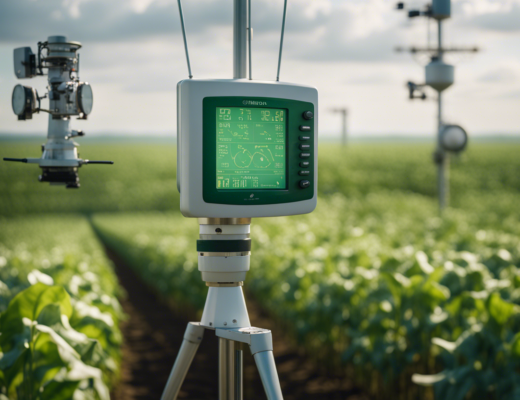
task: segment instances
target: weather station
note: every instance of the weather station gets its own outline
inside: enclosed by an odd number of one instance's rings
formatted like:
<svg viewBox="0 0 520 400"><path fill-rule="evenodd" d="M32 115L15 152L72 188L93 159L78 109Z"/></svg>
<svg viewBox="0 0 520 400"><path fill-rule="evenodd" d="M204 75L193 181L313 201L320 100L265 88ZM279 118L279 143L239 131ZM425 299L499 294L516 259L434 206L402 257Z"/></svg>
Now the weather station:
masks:
<svg viewBox="0 0 520 400"><path fill-rule="evenodd" d="M47 143L42 146L42 154L40 158L4 158L4 161L10 161L36 164L42 169L42 173L39 177L39 182L48 182L52 185L61 185L67 188L80 188L78 168L87 164L114 164L110 161L94 161L80 159L77 150L78 145L72 138L84 136L84 131L71 129L70 120L72 116L77 116L81 120L86 120L93 108L93 93L90 84L81 81L79 77L79 63L80 57L78 51L81 47L80 42L70 41L64 36L50 36L47 41L38 43L38 50L36 56L29 47L18 48L14 50L14 69L16 77L20 79L26 79L48 74L48 93L40 97L36 89L19 84L15 86L12 96L12 109L19 120L32 119L33 114L41 112L49 113ZM47 97L49 101L48 109L42 108L41 101Z"/></svg>
<svg viewBox="0 0 520 400"><path fill-rule="evenodd" d="M178 0L179 10L188 66L189 78L180 82L177 87L177 128L178 152L177 183L180 194L180 208L184 217L197 218L200 226L200 236L197 242L198 266L203 280L209 288L201 321L189 323L180 349L162 397L163 400L175 399L206 330L214 331L219 340L219 399L243 399L242 367L243 351L248 349L254 357L268 400L283 399L274 359L271 331L251 326L242 289L250 265L251 249L250 227L251 218L295 215L313 212L317 203L317 174L318 92L313 87L279 81L287 5L285 0L283 15L277 74L276 81L253 81L251 59L251 2L246 0L234 0L234 74L233 79L213 80L197 80L192 77L181 2ZM249 78L247 74L247 53L249 53Z"/></svg>
<svg viewBox="0 0 520 400"><path fill-rule="evenodd" d="M396 48L398 52L406 51L414 55L426 54L429 58L429 62L425 67L425 83L419 84L412 82L407 83L410 100L416 99L427 100L425 87L429 86L437 92L438 113L437 118L437 146L433 156L434 161L437 166L438 174L437 180L439 204L441 211L449 205L449 164L450 154L459 153L465 149L468 141L468 136L466 132L461 126L446 123L443 118L442 107L442 93L454 84L455 70L453 65L448 64L443 60L446 53L477 53L479 48L473 47L469 48L455 47L443 47L443 34L442 25L443 21L451 17L451 0L433 0L431 4L426 5L425 9L408 9L408 18L427 17L428 23L432 19L437 22L437 46L429 46L429 24L428 28L428 45L424 47ZM406 10L405 4L401 2L397 4L397 10Z"/></svg>

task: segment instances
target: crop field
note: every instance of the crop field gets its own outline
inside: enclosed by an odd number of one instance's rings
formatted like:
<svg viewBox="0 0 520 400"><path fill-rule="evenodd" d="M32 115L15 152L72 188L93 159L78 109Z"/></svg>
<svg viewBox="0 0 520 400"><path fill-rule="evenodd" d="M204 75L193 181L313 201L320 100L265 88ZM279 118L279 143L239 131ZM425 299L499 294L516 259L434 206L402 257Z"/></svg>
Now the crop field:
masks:
<svg viewBox="0 0 520 400"><path fill-rule="evenodd" d="M115 275L86 219L80 216L38 216L29 218L20 217L2 221L0 235L0 349L4 354L0 361L0 391L11 398L28 399L55 399L58 394L91 399L108 399L108 390L117 382L119 371L121 337L118 324L122 317L122 312L116 296L121 294Z"/></svg>
<svg viewBox="0 0 520 400"><path fill-rule="evenodd" d="M519 144L476 144L451 162L451 207L440 217L435 197L435 176L430 146L419 144L359 144L344 148L325 144L320 147L318 209L306 216L253 219L251 268L244 287L287 334L287 340L294 342L318 364L329 371L342 370L367 395L374 398L461 400L468 399L520 399L520 156ZM7 288L0 293L0 312L6 313L7 304L17 292L41 279L35 269L53 278L54 284L64 286L73 303L86 294L74 294L71 276L78 276L88 283L88 271L102 277L94 292L111 299L102 312L111 314L116 327L121 315L113 298L119 291L115 278L92 232L109 248L120 256L150 287L179 306L201 312L207 291L198 271L195 244L199 224L179 214L175 178L175 146L109 145L87 145L82 151L91 159L114 159L114 166L87 166L80 169L81 189L74 192L37 183L38 169L23 164L0 168L0 263L0 280ZM28 156L35 146L14 143L2 146L1 156ZM104 350L118 365L118 341L114 339ZM108 386L118 370L101 367ZM39 216L43 213L74 213L69 217ZM116 328L110 332L117 338Z"/></svg>

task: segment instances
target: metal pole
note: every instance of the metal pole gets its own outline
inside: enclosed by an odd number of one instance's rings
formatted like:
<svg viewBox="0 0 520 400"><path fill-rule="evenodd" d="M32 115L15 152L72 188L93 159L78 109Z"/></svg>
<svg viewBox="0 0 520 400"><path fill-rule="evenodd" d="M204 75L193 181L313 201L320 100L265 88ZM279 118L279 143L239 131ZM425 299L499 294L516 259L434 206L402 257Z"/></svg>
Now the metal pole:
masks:
<svg viewBox="0 0 520 400"><path fill-rule="evenodd" d="M243 400L243 376L242 372L243 366L243 354L239 343L223 338L219 338L219 400Z"/></svg>
<svg viewBox="0 0 520 400"><path fill-rule="evenodd" d="M219 400L243 400L243 360L241 347L235 342L227 339L219 338ZM234 0L233 25L233 79L242 79L247 78L247 51L248 29L248 0Z"/></svg>
<svg viewBox="0 0 520 400"><path fill-rule="evenodd" d="M235 396L236 400L243 400L243 351L241 345L241 343L233 342L235 345L234 355L235 359Z"/></svg>
<svg viewBox="0 0 520 400"><path fill-rule="evenodd" d="M278 82L279 80L281 65L282 54L285 26L287 7L287 0L285 0L284 3L283 17L282 21L281 36L280 41L279 56L277 74L276 81Z"/></svg>
<svg viewBox="0 0 520 400"><path fill-rule="evenodd" d="M233 47L233 79L241 79L246 78L247 56L247 0L234 0L234 27L233 34L234 32Z"/></svg>
<svg viewBox="0 0 520 400"><path fill-rule="evenodd" d="M437 137L438 141L437 146L437 151L439 155L438 168L438 189L439 205L441 213L448 205L449 199L449 175L448 171L449 163L449 156L447 152L445 152L440 143L441 138L440 136L442 124L442 95L440 91L438 94L438 132Z"/></svg>
<svg viewBox="0 0 520 400"><path fill-rule="evenodd" d="M443 122L442 111L442 94L439 90L438 95L438 116L437 139L437 153L439 154L438 167L438 189L439 205L441 213L448 205L449 201L449 175L448 171L449 163L449 156L447 152L445 152L441 144L441 130ZM442 41L442 21L438 20L438 55L439 60L443 60Z"/></svg>
<svg viewBox="0 0 520 400"><path fill-rule="evenodd" d="M252 36L253 32L252 28L251 11L251 0L248 0L248 51L249 55L248 59L249 65L249 80L252 80Z"/></svg>
<svg viewBox="0 0 520 400"><path fill-rule="evenodd" d="M342 142L343 146L346 146L347 142L347 109L343 109L342 112L343 119L342 124Z"/></svg>

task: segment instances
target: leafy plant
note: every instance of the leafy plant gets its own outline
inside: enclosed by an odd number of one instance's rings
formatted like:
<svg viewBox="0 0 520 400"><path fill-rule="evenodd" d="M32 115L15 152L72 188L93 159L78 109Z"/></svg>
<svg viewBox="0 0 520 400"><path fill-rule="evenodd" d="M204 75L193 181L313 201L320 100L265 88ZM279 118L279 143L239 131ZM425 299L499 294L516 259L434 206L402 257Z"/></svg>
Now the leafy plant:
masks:
<svg viewBox="0 0 520 400"><path fill-rule="evenodd" d="M82 362L96 370L105 387L112 387L117 380L119 372L121 336L118 325L123 316L121 308L115 296L120 291L114 274L88 223L84 218L72 216L65 217L45 216L46 217L17 218L2 222L0 233L0 312L3 318L19 294L24 293L37 285L60 288L60 293L66 293L67 300L58 304L65 308L65 303L69 304L65 311L61 309L61 323L44 323L38 315L26 316L26 320L18 318L20 325L24 320L28 324L24 330L26 336L19 336L20 343L30 343L34 335L55 337L52 333L40 331L47 326L63 337L74 352L65 347L57 347L69 360L75 352L79 354ZM42 352L38 346L48 341L39 338L34 356L38 358L41 368L35 371L45 371L45 364L54 365L58 362L53 351ZM70 392L74 386L71 382L60 385L52 382L53 396L58 399ZM7 391L6 382L0 367L0 393ZM13 344L6 342L0 350L7 354ZM55 319L57 312L54 305L44 310L53 309ZM19 399L30 398L24 391ZM41 382L39 374L34 386ZM34 320L43 327L35 327ZM4 329L4 324L0 322L0 331ZM81 382L81 388L86 389L85 383ZM1 363L8 361L2 357ZM29 390L24 385L21 390ZM69 335L74 343L68 341ZM88 398L97 398L93 394Z"/></svg>
<svg viewBox="0 0 520 400"><path fill-rule="evenodd" d="M503 300L497 292L487 296L487 293L473 294L476 308L482 311L480 322L473 325L461 334L454 343L440 338L433 338L432 343L442 349L441 357L445 370L433 375L425 375L415 374L413 378L414 382L426 386L433 386L437 397L441 399L462 400L468 397L479 399L517 400L520 395L520 307Z"/></svg>
<svg viewBox="0 0 520 400"><path fill-rule="evenodd" d="M489 318L485 312L486 298L493 298L494 310L506 299L513 304L520 304L520 276L517 266L520 260L520 237L502 232L475 219L470 212L451 210L441 221L432 202L416 195L394 193L369 195L363 200L336 195L321 198L316 212L305 216L254 220L251 233L253 245L250 271L245 286L310 355L314 355L321 365L333 369L344 368L373 394L386 392L407 393L413 391L411 377L413 373L433 374L448 366L436 347L431 346L433 337L454 342L466 331L486 322ZM204 303L206 290L197 271L195 244L198 227L196 223L177 214L143 213L122 215L97 215L92 219L96 229L106 243L128 261L149 284L178 303L191 305L200 310ZM475 347L475 357L481 357L483 368L494 368L485 356L486 348ZM499 319L503 312L493 312L498 329L506 329L509 319ZM512 339L508 336L498 335L497 342L503 344ZM496 375L497 384L506 376ZM517 315L517 308L511 308L512 315ZM518 371L512 370L513 376L520 377Z"/></svg>
<svg viewBox="0 0 520 400"><path fill-rule="evenodd" d="M0 359L0 366L8 396L30 400L50 400L73 398L78 390L84 399L109 399L108 390L102 379L102 371L94 366L104 358L103 352L98 342L75 330L68 324L73 312L69 294L61 287L37 283L16 295L0 318L0 345L4 353Z"/></svg>

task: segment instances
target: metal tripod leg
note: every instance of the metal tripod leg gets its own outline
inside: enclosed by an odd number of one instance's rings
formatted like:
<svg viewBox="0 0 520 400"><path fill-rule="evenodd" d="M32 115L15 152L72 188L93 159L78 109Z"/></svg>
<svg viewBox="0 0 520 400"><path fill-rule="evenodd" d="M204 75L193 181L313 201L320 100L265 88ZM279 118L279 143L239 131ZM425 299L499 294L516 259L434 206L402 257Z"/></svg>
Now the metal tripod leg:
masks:
<svg viewBox="0 0 520 400"><path fill-rule="evenodd" d="M221 340L226 339L232 341L244 343L249 345L251 352L254 357L268 400L283 400L283 397L280 385L273 354L272 336L270 330L253 327L245 327L247 328L223 329L216 329L216 334Z"/></svg>
<svg viewBox="0 0 520 400"><path fill-rule="evenodd" d="M182 344L171 372L167 383L161 398L161 400L175 400L177 397L188 370L191 364L202 339L204 332L204 328L198 323L190 322L187 327Z"/></svg>
<svg viewBox="0 0 520 400"><path fill-rule="evenodd" d="M262 351L254 354L254 359L256 363L262 382L264 389L269 400L278 400L283 398L275 363L273 353L272 351Z"/></svg>

